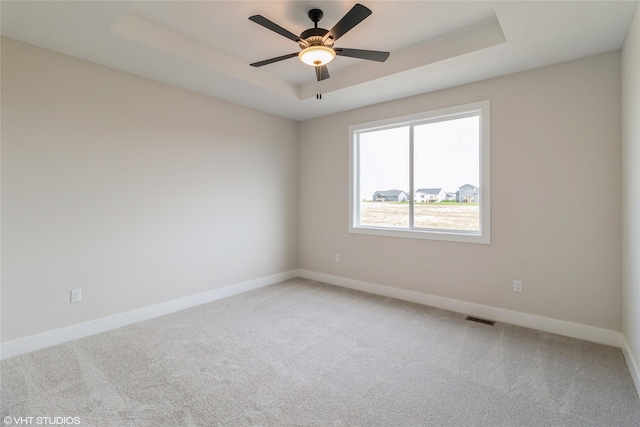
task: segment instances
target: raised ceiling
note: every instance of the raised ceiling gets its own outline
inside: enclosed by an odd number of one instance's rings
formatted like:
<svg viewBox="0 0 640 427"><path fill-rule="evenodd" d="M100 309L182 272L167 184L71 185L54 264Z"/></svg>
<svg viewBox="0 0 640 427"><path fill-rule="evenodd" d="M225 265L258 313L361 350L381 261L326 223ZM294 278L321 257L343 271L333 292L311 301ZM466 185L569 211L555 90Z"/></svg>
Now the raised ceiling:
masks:
<svg viewBox="0 0 640 427"><path fill-rule="evenodd" d="M322 82L323 100L315 100L317 86L313 69L294 58L259 68L250 67L249 63L298 51L298 44L248 20L251 15L260 14L297 35L313 25L307 16L308 9L319 8L325 13L319 27L330 29L356 2L352 1L152 1L130 2L101 1L0 1L2 35L79 58L295 120L301 120L601 53L621 49L638 1L518 1L514 2L462 1L360 1L374 13L340 39L335 47L390 51L391 55L385 64L338 56L329 66L331 78Z"/></svg>

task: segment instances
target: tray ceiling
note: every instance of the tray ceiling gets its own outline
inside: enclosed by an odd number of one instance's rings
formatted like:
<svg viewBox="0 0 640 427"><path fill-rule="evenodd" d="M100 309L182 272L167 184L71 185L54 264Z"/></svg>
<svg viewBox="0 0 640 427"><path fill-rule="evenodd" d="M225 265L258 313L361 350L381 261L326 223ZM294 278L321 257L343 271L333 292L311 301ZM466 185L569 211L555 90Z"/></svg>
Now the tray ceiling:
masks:
<svg viewBox="0 0 640 427"><path fill-rule="evenodd" d="M319 8L325 13L319 27L330 28L356 3L341 1L154 1L143 2L79 1L1 1L2 35L127 72L296 120L301 120L601 53L621 48L637 5L636 1L546 1L542 2L434 1L362 1L374 13L341 38L335 46L388 51L392 54L385 64L338 56L329 66L331 78L321 83L323 100L315 100L317 85L313 69L294 58L259 68L250 67L249 63L298 51L297 44L248 20L251 15L260 14L297 35L313 25L307 16L308 9Z"/></svg>

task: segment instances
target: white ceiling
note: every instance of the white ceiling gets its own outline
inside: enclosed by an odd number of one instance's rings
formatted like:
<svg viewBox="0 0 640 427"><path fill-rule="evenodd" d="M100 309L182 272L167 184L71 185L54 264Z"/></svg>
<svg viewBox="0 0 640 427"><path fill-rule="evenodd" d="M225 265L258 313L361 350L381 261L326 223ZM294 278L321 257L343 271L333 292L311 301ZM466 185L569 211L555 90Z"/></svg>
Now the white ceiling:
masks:
<svg viewBox="0 0 640 427"><path fill-rule="evenodd" d="M331 78L321 83L322 100L315 100L317 86L313 69L294 58L259 68L250 67L249 63L299 51L296 43L248 20L251 15L260 14L296 34L314 25L307 16L308 9L321 8L325 15L319 26L330 29L357 1L151 1L129 2L107 1L2 1L0 5L2 35L41 47L292 119L301 120L592 55L621 48L638 2L634 1L468 1L360 1L374 13L337 41L335 47L390 51L391 55L385 64L338 56L329 66Z"/></svg>

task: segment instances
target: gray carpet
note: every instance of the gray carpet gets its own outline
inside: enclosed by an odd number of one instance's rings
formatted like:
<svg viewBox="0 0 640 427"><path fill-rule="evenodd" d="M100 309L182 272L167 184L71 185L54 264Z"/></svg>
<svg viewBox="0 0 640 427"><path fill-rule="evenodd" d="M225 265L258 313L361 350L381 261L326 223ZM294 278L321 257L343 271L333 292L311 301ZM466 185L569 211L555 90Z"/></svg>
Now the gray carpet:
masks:
<svg viewBox="0 0 640 427"><path fill-rule="evenodd" d="M76 416L84 426L569 426L640 426L640 403L620 349L499 323L492 327L463 320L464 315L297 279L63 345L1 361L1 417Z"/></svg>

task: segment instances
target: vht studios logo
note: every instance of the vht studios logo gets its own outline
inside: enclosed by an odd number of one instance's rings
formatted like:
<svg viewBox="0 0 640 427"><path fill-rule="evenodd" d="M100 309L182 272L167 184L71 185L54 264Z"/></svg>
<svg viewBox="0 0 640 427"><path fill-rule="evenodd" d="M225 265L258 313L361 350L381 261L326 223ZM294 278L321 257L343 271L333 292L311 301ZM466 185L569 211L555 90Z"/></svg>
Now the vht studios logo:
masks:
<svg viewBox="0 0 640 427"><path fill-rule="evenodd" d="M21 417L9 416L5 416L3 419L3 423L8 426L11 425L63 425L79 425L81 421L79 417L65 417L61 416L51 417L47 416L47 417L40 416L36 417L32 416Z"/></svg>

